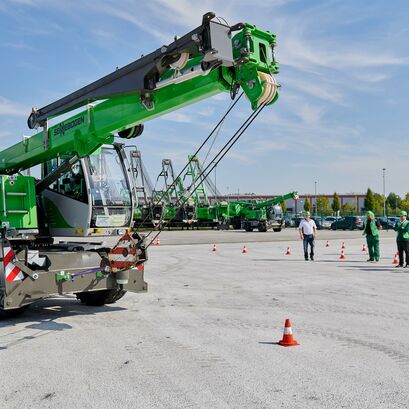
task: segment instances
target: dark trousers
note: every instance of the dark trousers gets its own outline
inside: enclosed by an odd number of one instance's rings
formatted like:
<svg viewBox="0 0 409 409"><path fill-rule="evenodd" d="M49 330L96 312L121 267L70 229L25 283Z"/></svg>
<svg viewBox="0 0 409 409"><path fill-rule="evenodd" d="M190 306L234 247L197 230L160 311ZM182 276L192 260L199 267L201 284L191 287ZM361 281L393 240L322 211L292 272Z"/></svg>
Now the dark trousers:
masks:
<svg viewBox="0 0 409 409"><path fill-rule="evenodd" d="M369 255L369 259L379 261L380 257L379 240L379 236L375 236L371 235L368 234L366 237Z"/></svg>
<svg viewBox="0 0 409 409"><path fill-rule="evenodd" d="M304 234L303 244L304 252L304 256L307 260L308 258L308 245L310 245L310 256L313 257L314 257L314 235L306 235Z"/></svg>
<svg viewBox="0 0 409 409"><path fill-rule="evenodd" d="M409 241L397 241L397 245L399 256L399 265L403 266L404 264L404 253L405 255L405 259L406 265L409 264Z"/></svg>

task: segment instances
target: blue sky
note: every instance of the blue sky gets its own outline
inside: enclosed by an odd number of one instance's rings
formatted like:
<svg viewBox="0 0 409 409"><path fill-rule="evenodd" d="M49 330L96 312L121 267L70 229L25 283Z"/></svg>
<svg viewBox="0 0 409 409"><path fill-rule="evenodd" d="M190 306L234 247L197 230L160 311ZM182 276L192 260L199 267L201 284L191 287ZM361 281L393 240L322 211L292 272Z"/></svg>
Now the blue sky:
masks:
<svg viewBox="0 0 409 409"><path fill-rule="evenodd" d="M244 20L278 35L277 58L282 68L277 78L282 87L279 101L266 109L219 166L217 172L217 184L220 191L267 193L277 194L297 190L301 193L313 192L316 180L319 192L364 192L369 185L376 191L382 192L382 167L386 168L386 190L402 194L409 191L408 177L409 153L409 3L405 1L313 1L281 0L247 1L183 0L179 1L151 0L144 2L133 0L90 0L81 2L69 0L0 0L0 148L5 147L31 133L26 126L26 119L32 106L40 107L171 41L176 34L181 35L200 24L202 13L214 11L232 24ZM147 123L144 134L137 141L152 179L159 173L161 158L172 158L177 170L184 166L188 154L193 152L230 104L228 95L219 95ZM215 144L216 149L233 132L250 113L248 101L241 101L239 108L224 126Z"/></svg>

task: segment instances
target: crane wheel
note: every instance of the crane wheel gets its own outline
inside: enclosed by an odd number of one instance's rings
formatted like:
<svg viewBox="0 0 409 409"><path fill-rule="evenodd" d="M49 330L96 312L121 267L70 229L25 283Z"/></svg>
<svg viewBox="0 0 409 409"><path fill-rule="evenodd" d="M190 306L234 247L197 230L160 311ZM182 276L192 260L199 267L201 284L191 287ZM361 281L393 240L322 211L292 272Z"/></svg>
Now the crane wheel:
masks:
<svg viewBox="0 0 409 409"><path fill-rule="evenodd" d="M179 57L176 61L170 64L170 67L176 70L180 70L184 68L186 65L189 59L189 52L182 52Z"/></svg>
<svg viewBox="0 0 409 409"><path fill-rule="evenodd" d="M114 289L108 289L104 290L101 290L88 292L76 293L77 298L84 304L90 306L101 306L107 304L111 304L116 302L126 294L126 290Z"/></svg>
<svg viewBox="0 0 409 409"><path fill-rule="evenodd" d="M259 106L263 104L268 104L272 102L276 96L278 87L277 83L275 79L272 75L259 71L258 73L262 81L264 81L264 88L263 92L258 101Z"/></svg>

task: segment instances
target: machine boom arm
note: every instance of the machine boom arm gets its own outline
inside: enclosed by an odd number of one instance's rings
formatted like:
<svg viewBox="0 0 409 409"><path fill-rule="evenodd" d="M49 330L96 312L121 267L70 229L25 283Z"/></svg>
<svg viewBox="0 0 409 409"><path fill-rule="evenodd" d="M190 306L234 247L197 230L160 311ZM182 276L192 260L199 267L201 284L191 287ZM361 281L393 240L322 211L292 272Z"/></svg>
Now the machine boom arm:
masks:
<svg viewBox="0 0 409 409"><path fill-rule="evenodd" d="M291 198L296 199L298 198L298 193L296 192L292 192L287 194L275 197L276 198L271 199L255 204L254 207L255 209L259 209L271 206L273 206Z"/></svg>
<svg viewBox="0 0 409 409"><path fill-rule="evenodd" d="M137 137L142 131L144 122L224 91L237 92L240 86L249 99L254 110L262 104L272 104L278 97L277 85L272 74L279 72L274 56L275 35L258 29L250 24L239 24L232 27L213 21L214 13L207 13L203 18L202 25L179 39L85 87L38 110L34 110L27 121L30 128L41 126L44 130L0 152L0 173L12 174L44 162L65 153L80 158L89 155L104 144L112 143L116 134L125 138ZM52 126L48 126L47 120L87 104L85 110ZM233 30L238 32L232 37Z"/></svg>

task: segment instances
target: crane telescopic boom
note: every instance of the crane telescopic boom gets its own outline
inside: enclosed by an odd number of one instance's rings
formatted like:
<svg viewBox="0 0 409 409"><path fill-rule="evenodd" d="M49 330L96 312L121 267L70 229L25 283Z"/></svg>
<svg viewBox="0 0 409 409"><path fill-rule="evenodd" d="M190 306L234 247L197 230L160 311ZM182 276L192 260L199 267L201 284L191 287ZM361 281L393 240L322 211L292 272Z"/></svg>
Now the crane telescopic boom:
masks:
<svg viewBox="0 0 409 409"><path fill-rule="evenodd" d="M275 35L257 28L253 25L245 23L228 26L215 21L213 13L206 13L200 26L175 41L84 87L42 108L33 110L28 120L29 128L43 127L42 131L0 152L0 173L12 174L36 165L63 154L71 154L80 158L87 156L103 145L112 143L115 135L125 138L132 138L142 133L144 122L165 114L221 92L231 92L233 97L240 88L245 92L254 110L262 104L272 104L278 97L277 84L272 74L278 73L278 65L274 57ZM50 127L47 121L86 105L85 110Z"/></svg>

